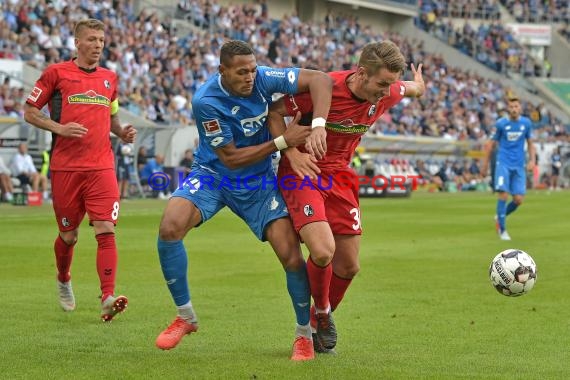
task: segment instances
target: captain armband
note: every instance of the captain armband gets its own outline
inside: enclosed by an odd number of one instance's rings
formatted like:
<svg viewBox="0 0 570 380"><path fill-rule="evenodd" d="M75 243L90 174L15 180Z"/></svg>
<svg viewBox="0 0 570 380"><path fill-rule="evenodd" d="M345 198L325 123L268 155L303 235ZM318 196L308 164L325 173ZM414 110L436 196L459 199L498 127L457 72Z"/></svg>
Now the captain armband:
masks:
<svg viewBox="0 0 570 380"><path fill-rule="evenodd" d="M112 116L118 113L119 108L119 104L118 99L116 99L111 102L111 114Z"/></svg>

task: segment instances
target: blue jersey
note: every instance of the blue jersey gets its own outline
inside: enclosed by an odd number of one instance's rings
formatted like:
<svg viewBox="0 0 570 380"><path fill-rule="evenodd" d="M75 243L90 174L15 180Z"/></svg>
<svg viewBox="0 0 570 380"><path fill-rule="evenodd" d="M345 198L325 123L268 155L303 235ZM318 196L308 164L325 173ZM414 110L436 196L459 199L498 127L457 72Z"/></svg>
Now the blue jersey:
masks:
<svg viewBox="0 0 570 380"><path fill-rule="evenodd" d="M532 138L532 122L526 117L520 116L518 120L512 120L506 116L497 121L495 130L490 137L499 143L497 158L497 162L507 167L520 167L525 165L525 152L524 148L526 139Z"/></svg>
<svg viewBox="0 0 570 380"><path fill-rule="evenodd" d="M199 136L199 144L195 157L195 164L212 172L230 179L247 176L259 176L272 170L270 154L264 159L251 165L233 170L228 169L219 159L214 150L224 146L233 141L237 148L258 145L269 141L271 137L266 124L268 113L268 108L272 101L272 95L276 93L293 94L297 93L299 68L276 69L262 66L258 66L252 94L248 97L233 96L222 87L220 74L216 74L197 90L192 102L193 110L196 119Z"/></svg>

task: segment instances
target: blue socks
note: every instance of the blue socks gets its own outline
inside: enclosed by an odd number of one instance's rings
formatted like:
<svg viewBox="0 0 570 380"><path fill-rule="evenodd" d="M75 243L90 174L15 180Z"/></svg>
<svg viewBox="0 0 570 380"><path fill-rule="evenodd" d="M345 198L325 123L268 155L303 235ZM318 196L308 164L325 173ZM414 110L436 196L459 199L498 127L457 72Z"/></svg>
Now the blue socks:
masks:
<svg viewBox="0 0 570 380"><path fill-rule="evenodd" d="M190 293L187 278L188 260L185 248L181 240L173 241L164 241L158 238L157 245L161 267L166 282L176 306L181 306L187 304L190 300Z"/></svg>
<svg viewBox="0 0 570 380"><path fill-rule="evenodd" d="M498 199L497 202L496 214L497 214L499 225L502 233L506 228L505 226L506 222L506 216L514 212L519 206L512 200L507 206L505 201Z"/></svg>
<svg viewBox="0 0 570 380"><path fill-rule="evenodd" d="M506 209L506 201L499 199L497 201L496 215L497 214L499 225L502 233L505 229Z"/></svg>
<svg viewBox="0 0 570 380"><path fill-rule="evenodd" d="M507 216L513 212L518 208L518 205L513 201L512 201L507 205L506 214Z"/></svg>
<svg viewBox="0 0 570 380"><path fill-rule="evenodd" d="M310 289L305 265L297 272L286 271L287 288L291 298L295 312L298 325L306 325L309 323L311 298Z"/></svg>

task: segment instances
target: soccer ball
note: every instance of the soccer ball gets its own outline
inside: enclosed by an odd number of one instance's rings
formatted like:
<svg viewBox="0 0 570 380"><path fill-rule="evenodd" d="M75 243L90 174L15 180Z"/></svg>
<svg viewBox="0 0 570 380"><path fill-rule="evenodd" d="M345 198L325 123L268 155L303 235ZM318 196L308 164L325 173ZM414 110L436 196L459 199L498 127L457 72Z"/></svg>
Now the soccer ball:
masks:
<svg viewBox="0 0 570 380"><path fill-rule="evenodd" d="M512 249L508 249L501 252L493 259L489 269L489 275L492 284L498 292L506 296L520 296L529 292L533 287L537 278L537 267L532 257L522 250Z"/></svg>

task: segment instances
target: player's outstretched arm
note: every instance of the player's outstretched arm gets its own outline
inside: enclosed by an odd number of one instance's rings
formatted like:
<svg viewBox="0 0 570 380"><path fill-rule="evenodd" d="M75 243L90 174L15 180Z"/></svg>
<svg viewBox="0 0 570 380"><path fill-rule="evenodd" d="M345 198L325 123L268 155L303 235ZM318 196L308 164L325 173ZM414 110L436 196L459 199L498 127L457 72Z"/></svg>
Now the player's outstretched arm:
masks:
<svg viewBox="0 0 570 380"><path fill-rule="evenodd" d="M307 139L305 146L308 152L320 159L324 157L327 149L326 142L326 131L325 127L330 107L332 95L332 89L333 83L331 78L325 73L316 70L300 69L298 88L299 92L305 92L309 90L313 106L313 116L312 127L314 131Z"/></svg>
<svg viewBox="0 0 570 380"><path fill-rule="evenodd" d="M421 62L416 69L414 64L411 62L411 69L414 76L414 81L404 81L405 90L404 97L419 97L423 95L425 91L425 84L423 79L422 70L423 65Z"/></svg>
<svg viewBox="0 0 570 380"><path fill-rule="evenodd" d="M52 120L40 110L34 106L26 103L24 106L24 118L26 122L38 128L43 129L64 137L81 138L88 132L87 128L80 124L72 122L63 125Z"/></svg>

